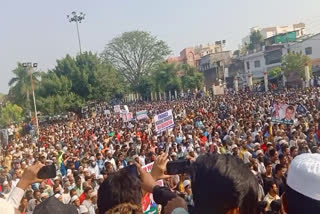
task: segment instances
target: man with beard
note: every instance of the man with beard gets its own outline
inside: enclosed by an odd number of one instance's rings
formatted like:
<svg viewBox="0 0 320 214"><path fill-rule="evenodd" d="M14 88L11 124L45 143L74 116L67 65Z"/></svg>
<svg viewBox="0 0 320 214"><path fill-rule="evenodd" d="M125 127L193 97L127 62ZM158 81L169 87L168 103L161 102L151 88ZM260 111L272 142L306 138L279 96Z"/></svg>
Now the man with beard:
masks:
<svg viewBox="0 0 320 214"><path fill-rule="evenodd" d="M112 151L108 150L107 152L107 156L105 160L105 165L107 161L108 162L111 163L114 170L116 170L116 164L112 154Z"/></svg>
<svg viewBox="0 0 320 214"><path fill-rule="evenodd" d="M258 172L261 172L259 173L263 174L267 171L266 170L264 163L264 159L263 155L264 155L262 150L257 150L256 152L258 163L257 162L258 166Z"/></svg>
<svg viewBox="0 0 320 214"><path fill-rule="evenodd" d="M2 193L6 199L7 197L8 199L8 195L9 196L11 192L11 188L8 181L4 181L2 185Z"/></svg>
<svg viewBox="0 0 320 214"><path fill-rule="evenodd" d="M100 171L98 165L97 166L95 158L96 157L92 156L90 158L88 170L89 170L90 174L95 174L95 176L99 176L100 175Z"/></svg>

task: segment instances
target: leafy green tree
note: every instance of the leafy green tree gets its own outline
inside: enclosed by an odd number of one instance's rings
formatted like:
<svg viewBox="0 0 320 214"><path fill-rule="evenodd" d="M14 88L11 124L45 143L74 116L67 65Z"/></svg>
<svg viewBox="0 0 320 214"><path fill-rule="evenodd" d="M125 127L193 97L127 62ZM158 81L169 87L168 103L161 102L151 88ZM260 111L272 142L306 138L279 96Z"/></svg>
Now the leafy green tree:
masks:
<svg viewBox="0 0 320 214"><path fill-rule="evenodd" d="M177 90L178 92L181 88L181 79L178 77L177 72L179 71L179 67L172 63L160 63L156 68L152 75L154 86L155 91L157 91L164 92Z"/></svg>
<svg viewBox="0 0 320 214"><path fill-rule="evenodd" d="M13 123L20 123L22 120L22 115L23 109L19 106L15 104L8 102L5 106L1 108L0 123L0 124L2 127L6 127Z"/></svg>
<svg viewBox="0 0 320 214"><path fill-rule="evenodd" d="M100 61L96 54L90 52L86 52L74 58L68 55L64 58L60 60L57 60L57 65L52 71L56 73L59 77L63 75L65 76L72 82L71 87L71 91L80 96L86 99L90 98L89 95L91 94L93 85L95 84L94 79L94 73L97 69L99 65Z"/></svg>
<svg viewBox="0 0 320 214"><path fill-rule="evenodd" d="M10 90L9 88L8 98L11 102L19 105L26 109L26 111L30 110L31 108L31 103L30 94L32 94L31 82L30 75L29 71L20 63L18 63L17 67L13 72L15 76L9 82ZM38 77L39 79L40 73L38 72L34 72L32 73L33 77L34 87L37 88L39 82Z"/></svg>
<svg viewBox="0 0 320 214"><path fill-rule="evenodd" d="M272 69L272 70L268 72L268 76L273 77L275 77L281 74L282 72L281 68L280 67L276 67Z"/></svg>
<svg viewBox="0 0 320 214"><path fill-rule="evenodd" d="M125 90L125 84L123 78L115 70L112 66L97 56L97 55L90 52L85 52L75 58L73 58L68 55L64 58L57 61L57 65L52 71L59 77L65 76L71 82L71 86L70 90L75 94L81 97L86 100L98 100L105 101L110 99L114 96L122 96Z"/></svg>
<svg viewBox="0 0 320 214"><path fill-rule="evenodd" d="M305 65L308 65L309 67L310 75L312 71L311 60L308 56L304 55L301 53L289 53L288 55L284 56L282 60L281 69L284 73L285 76L289 76L287 75L291 72L295 72L299 73L302 78L305 79Z"/></svg>
<svg viewBox="0 0 320 214"><path fill-rule="evenodd" d="M140 84L146 75L147 77L157 64L164 61L165 57L169 55L171 51L168 46L164 41L158 39L147 32L141 31L132 31L130 32L126 32L119 36L115 38L109 43L107 44L105 49L101 55L106 61L111 63L115 68L124 78L130 85L135 91Z"/></svg>
<svg viewBox="0 0 320 214"><path fill-rule="evenodd" d="M94 81L95 83L92 88L91 99L103 101L108 101L113 98L122 98L124 93L127 91L127 87L124 80L122 76L118 74L114 68L109 64L102 62L99 65L99 66L95 72L94 73Z"/></svg>
<svg viewBox="0 0 320 214"><path fill-rule="evenodd" d="M6 95L1 93L0 94L0 103L1 103L6 99Z"/></svg>
<svg viewBox="0 0 320 214"><path fill-rule="evenodd" d="M203 84L203 74L197 71L198 70L194 67L186 64L182 64L184 65L181 65L181 69L184 71L184 75L181 77L182 87L185 90L189 90L187 89L193 90L202 88Z"/></svg>
<svg viewBox="0 0 320 214"><path fill-rule="evenodd" d="M264 39L260 31L259 30L251 32L250 39L250 43L248 47L250 51L251 50L257 49L259 48L263 45Z"/></svg>
<svg viewBox="0 0 320 214"><path fill-rule="evenodd" d="M39 111L45 114L50 115L59 114L68 111L76 111L84 104L84 99L78 95L71 91L72 84L71 80L64 76L59 77L56 73L51 71L42 75L42 80L39 88L37 92L38 95L37 100L37 104Z"/></svg>
<svg viewBox="0 0 320 214"><path fill-rule="evenodd" d="M249 48L249 46L246 42L241 48L240 51L240 55L246 55L247 52Z"/></svg>
<svg viewBox="0 0 320 214"><path fill-rule="evenodd" d="M146 76L142 77L139 83L136 87L136 91L144 98L142 99L149 99L151 95L150 95L152 91L156 91L155 88L155 83L153 77L154 76Z"/></svg>
<svg viewBox="0 0 320 214"><path fill-rule="evenodd" d="M236 50L233 52L233 56L239 57L240 55L240 50Z"/></svg>
<svg viewBox="0 0 320 214"><path fill-rule="evenodd" d="M121 98L125 92L127 87L121 75L118 74L113 67L102 60L97 55L90 52L86 52L74 58L68 55L64 58L57 61L57 65L54 69L43 75L39 90L36 92L40 95L37 99L38 107L40 111L50 115L57 114L72 110L75 111L81 107L85 101L91 100L102 101L108 101L114 97Z"/></svg>

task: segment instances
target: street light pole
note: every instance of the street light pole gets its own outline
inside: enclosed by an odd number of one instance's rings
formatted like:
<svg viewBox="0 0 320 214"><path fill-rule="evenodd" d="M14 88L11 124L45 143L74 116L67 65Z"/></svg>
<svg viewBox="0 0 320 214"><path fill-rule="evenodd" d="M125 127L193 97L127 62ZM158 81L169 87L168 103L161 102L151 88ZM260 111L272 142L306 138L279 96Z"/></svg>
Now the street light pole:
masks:
<svg viewBox="0 0 320 214"><path fill-rule="evenodd" d="M82 53L81 46L80 33L79 32L78 21L76 21L77 32L79 45L80 53L81 55Z"/></svg>
<svg viewBox="0 0 320 214"><path fill-rule="evenodd" d="M27 68L30 75L31 89L32 89L33 99L34 108L36 123L37 129L37 133L38 137L40 136L39 125L37 113L36 101L34 89L33 78L33 68L35 68L39 65L37 63L33 63L29 62L27 63L23 63L23 67L26 67Z"/></svg>
<svg viewBox="0 0 320 214"><path fill-rule="evenodd" d="M82 54L81 46L81 42L80 37L79 28L78 24L82 22L85 18L85 14L81 12L80 12L79 16L74 10L71 14L72 15L67 15L67 19L68 19L70 23L73 22L77 23L76 24L78 39L79 44L80 54Z"/></svg>

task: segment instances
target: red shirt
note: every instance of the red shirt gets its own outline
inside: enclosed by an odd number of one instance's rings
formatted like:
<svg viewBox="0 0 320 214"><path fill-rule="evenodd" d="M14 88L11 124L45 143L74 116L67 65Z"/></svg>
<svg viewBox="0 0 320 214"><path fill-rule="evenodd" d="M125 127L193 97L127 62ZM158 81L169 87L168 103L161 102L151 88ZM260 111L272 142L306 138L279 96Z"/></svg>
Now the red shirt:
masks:
<svg viewBox="0 0 320 214"><path fill-rule="evenodd" d="M264 142L263 145L262 143L260 147L264 152L264 154L267 150L267 146Z"/></svg>
<svg viewBox="0 0 320 214"><path fill-rule="evenodd" d="M81 203L85 200L85 196L84 192L80 195L79 199L81 204L83 204Z"/></svg>
<svg viewBox="0 0 320 214"><path fill-rule="evenodd" d="M207 141L208 140L206 136L204 136L200 138L201 144L203 147Z"/></svg>

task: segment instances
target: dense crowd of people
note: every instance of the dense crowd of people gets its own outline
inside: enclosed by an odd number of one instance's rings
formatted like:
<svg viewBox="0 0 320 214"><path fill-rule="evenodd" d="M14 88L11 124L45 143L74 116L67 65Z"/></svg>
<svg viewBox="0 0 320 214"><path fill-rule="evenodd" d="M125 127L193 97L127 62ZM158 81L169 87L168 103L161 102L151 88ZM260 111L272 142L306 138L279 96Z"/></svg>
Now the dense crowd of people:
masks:
<svg viewBox="0 0 320 214"><path fill-rule="evenodd" d="M144 110L148 111L148 119L123 121L119 113L113 112L113 106L102 104L90 105L82 115L71 114L65 119L41 124L38 140L30 136L35 132L28 126L28 131L23 135L13 126L8 129L9 137L7 145L2 142L2 149L0 157L0 197L7 200L23 214L36 213L37 207L53 197L67 205L71 205L80 213L143 213L150 205L143 203L146 192L153 192L153 200L157 203L156 212L171 213L298 213L299 206L289 212L283 196L289 191L304 195L316 204L313 209L319 208L320 198L320 92L319 88L298 89L267 93L232 93L212 98L204 93L183 99L147 102L141 101L127 104L129 111L133 113ZM22 199L18 204L10 199L15 192L26 170L35 164L56 166L57 174L56 178L41 180L25 187ZM291 182L288 177L301 165L299 158L306 154L310 156L306 168L316 165L317 170L311 184L304 182L297 184L293 177L300 175L291 175ZM289 123L273 122L274 103L284 103L294 106L303 106L303 110L295 112L294 119ZM154 116L171 109L173 112L175 127L160 133L155 132ZM180 175L166 175L165 162L188 159L192 164L190 171ZM141 179L133 178L123 169L136 163ZM154 162L152 174L145 173L143 167ZM304 186L313 185L313 193L304 193ZM153 183L152 179L162 181L161 187ZM311 210L304 213L318 213Z"/></svg>

